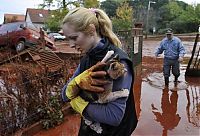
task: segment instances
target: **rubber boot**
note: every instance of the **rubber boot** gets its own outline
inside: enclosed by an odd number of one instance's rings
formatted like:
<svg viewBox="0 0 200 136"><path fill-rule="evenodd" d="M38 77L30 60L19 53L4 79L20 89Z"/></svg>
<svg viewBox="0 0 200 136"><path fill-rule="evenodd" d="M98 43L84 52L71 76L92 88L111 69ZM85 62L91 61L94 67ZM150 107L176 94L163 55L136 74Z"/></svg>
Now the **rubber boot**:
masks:
<svg viewBox="0 0 200 136"><path fill-rule="evenodd" d="M165 86L169 86L169 77L165 77Z"/></svg>

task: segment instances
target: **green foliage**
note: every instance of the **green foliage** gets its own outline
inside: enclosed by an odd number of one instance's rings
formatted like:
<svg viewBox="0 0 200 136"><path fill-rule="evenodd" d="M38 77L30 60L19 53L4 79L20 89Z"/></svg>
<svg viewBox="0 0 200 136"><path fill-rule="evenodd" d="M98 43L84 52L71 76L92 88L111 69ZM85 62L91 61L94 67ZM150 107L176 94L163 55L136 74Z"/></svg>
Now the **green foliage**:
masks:
<svg viewBox="0 0 200 136"><path fill-rule="evenodd" d="M79 7L80 6L80 2L76 1L71 2L70 0L70 2L66 2L66 0L56 0L59 4L60 5L57 10L53 10L52 9L51 14L47 20L46 19L45 26L48 28L45 28L51 30L49 31L53 31L55 32L59 31L62 23L62 21L66 14L68 13L69 9L68 10L67 5L72 5L76 7ZM50 8L50 6L54 4L55 1L53 0L43 0L43 4L41 4L39 5L43 8L47 7Z"/></svg>
<svg viewBox="0 0 200 136"><path fill-rule="evenodd" d="M149 30L156 26L156 32L159 33L163 33L166 28L170 27L175 30L174 31L175 33L192 32L196 32L198 27L198 24L200 24L200 4L196 5L189 5L186 3L181 1L173 0L152 0L156 2L155 4L151 3L149 13L149 21L148 19L149 25ZM141 22L144 24L144 28L145 28L147 16L147 9L149 2L149 0L133 0L135 1L129 0L106 0L102 2L101 1L100 8L104 10L112 20L113 24L113 27L115 31L119 29L127 29L131 28L133 20L135 22ZM47 22L47 27L49 27L51 31L57 31L60 29L60 25L64 16L67 12L66 12L62 14L61 10L56 10L55 16L53 19L51 16ZM99 7L99 2L96 0L85 0L84 2L84 6L88 8L93 7ZM63 4L67 5L72 4L76 6L80 6L80 1L66 2L64 1L66 0L57 0L55 1L59 1L61 6L60 9L63 9ZM128 3L129 7L133 7L131 8L134 9L134 13L129 13L132 11L127 11L126 7L125 9L121 8L123 4L124 3ZM48 5L53 3L53 0L43 0L45 1L44 5L48 6ZM128 16L127 15L132 18L127 18ZM134 20L132 17L134 16Z"/></svg>
<svg viewBox="0 0 200 136"><path fill-rule="evenodd" d="M100 5L101 9L102 9L107 13L109 17L113 17L116 16L116 11L117 9L120 5L120 3L116 1L112 0L108 0L101 2L101 7Z"/></svg>
<svg viewBox="0 0 200 136"><path fill-rule="evenodd" d="M157 31L160 33L164 31L161 31L168 27L172 28L175 33L180 33L195 32L197 31L198 25L200 22L200 18L199 13L200 15L199 7L199 3L197 6L187 5L186 3L179 1L172 1L167 4L166 4L159 8L159 11L157 12L159 17L157 19L157 25L159 30Z"/></svg>
<svg viewBox="0 0 200 136"><path fill-rule="evenodd" d="M121 4L122 5L118 7L116 11L116 16L112 18L113 25L113 29L114 31L123 30L131 29L133 20L133 10L131 6L128 6L130 5L126 2L125 2Z"/></svg>
<svg viewBox="0 0 200 136"><path fill-rule="evenodd" d="M67 9L63 9L61 10L55 10L51 12L51 14L47 20L46 23L47 28L51 29L50 30L50 31L54 31L55 32L59 31L61 27L62 21L64 17L68 12L68 11Z"/></svg>
<svg viewBox="0 0 200 136"><path fill-rule="evenodd" d="M194 7L189 5L185 8L187 9L183 11L182 14L168 24L173 28L176 33L181 33L192 32L196 32L198 29L198 25L200 22L199 14L200 14L198 11L197 13L198 7Z"/></svg>
<svg viewBox="0 0 200 136"><path fill-rule="evenodd" d="M41 112L43 118L42 123L43 123L43 127L46 129L48 129L57 125L58 125L63 122L64 116L63 118L63 114L61 110L61 106L59 102L58 96L51 96L51 97L47 103L46 104L44 108L43 106L42 114Z"/></svg>
<svg viewBox="0 0 200 136"><path fill-rule="evenodd" d="M84 0L84 7L89 8L98 8L99 6L99 1L95 0Z"/></svg>
<svg viewBox="0 0 200 136"><path fill-rule="evenodd" d="M160 8L160 19L157 21L160 22L162 21L165 25L163 25L163 27L167 27L171 21L172 21L178 17L179 16L180 16L183 11L182 10L180 6L179 8L179 5L175 2L171 2L165 5Z"/></svg>

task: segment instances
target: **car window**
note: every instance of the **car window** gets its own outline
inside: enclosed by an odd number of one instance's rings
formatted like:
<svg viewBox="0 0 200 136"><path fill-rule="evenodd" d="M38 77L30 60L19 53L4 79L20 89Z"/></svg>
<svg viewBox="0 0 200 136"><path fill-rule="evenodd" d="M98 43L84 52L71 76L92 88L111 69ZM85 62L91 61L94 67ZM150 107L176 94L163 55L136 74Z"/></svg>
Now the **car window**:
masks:
<svg viewBox="0 0 200 136"><path fill-rule="evenodd" d="M6 33L7 32L9 27L7 26L9 25L5 24L1 26L0 29L0 33Z"/></svg>
<svg viewBox="0 0 200 136"><path fill-rule="evenodd" d="M0 33L3 33L15 31L18 29L18 25L20 24L17 23L7 23L9 24L5 24L0 27Z"/></svg>
<svg viewBox="0 0 200 136"><path fill-rule="evenodd" d="M8 26L8 32L16 31L18 27L18 26L17 22L16 24L14 23L9 25Z"/></svg>

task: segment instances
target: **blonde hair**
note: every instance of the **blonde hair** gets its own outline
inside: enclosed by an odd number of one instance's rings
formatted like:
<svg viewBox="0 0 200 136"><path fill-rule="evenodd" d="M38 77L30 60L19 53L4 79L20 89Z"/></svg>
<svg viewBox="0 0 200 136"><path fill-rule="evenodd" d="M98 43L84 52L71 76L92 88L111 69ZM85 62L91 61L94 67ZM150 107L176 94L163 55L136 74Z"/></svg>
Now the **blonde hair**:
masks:
<svg viewBox="0 0 200 136"><path fill-rule="evenodd" d="M112 23L110 19L104 11L100 9L89 9L81 7L79 7L72 10L64 17L63 22L63 26L66 22L67 23L71 24L75 26L76 31L84 32L86 33L88 32L88 28L90 24L94 24L96 28L97 33L101 36L106 37L108 38L111 43L119 47L121 47L121 43L117 36L113 33L112 28Z"/></svg>

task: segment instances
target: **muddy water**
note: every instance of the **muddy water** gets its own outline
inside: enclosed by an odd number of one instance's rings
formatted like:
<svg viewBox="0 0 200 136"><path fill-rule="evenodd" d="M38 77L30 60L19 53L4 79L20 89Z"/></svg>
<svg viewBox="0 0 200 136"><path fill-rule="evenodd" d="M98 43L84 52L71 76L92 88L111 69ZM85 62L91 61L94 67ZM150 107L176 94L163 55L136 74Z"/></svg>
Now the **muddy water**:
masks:
<svg viewBox="0 0 200 136"><path fill-rule="evenodd" d="M153 59L153 53L156 46L160 43L156 41L144 41L143 54L142 71L142 75L137 77L136 78L134 86L135 103L137 111L137 115L139 120L137 127L131 136L170 136L174 135L181 136L199 136L200 134L200 78L186 78L185 73L188 59L185 59L184 63L181 66L181 73L178 84L173 83L174 78L171 74L169 88L165 88L164 85L162 70L162 64L163 60L162 57L158 59ZM37 136L73 136L77 135L79 127L80 119L79 115L72 114L67 117L68 119L61 125L47 131L42 131L37 134ZM192 44L190 42L186 47L186 51L190 52ZM192 54L187 54L188 57Z"/></svg>
<svg viewBox="0 0 200 136"><path fill-rule="evenodd" d="M135 91L137 113L139 120L138 125L132 136L141 136L146 135L159 136L163 135L164 136L177 135L181 136L186 135L198 136L200 133L199 131L200 127L199 120L200 122L200 78L185 78L185 73L186 65L181 63L181 74L179 78L179 82L177 84L173 82L174 78L171 74L170 81L168 89L164 87L164 83L162 71L162 59L157 60L156 66L155 63L151 57L143 57L143 72L142 77L137 77L135 84L134 93ZM139 86L136 84L141 84Z"/></svg>

